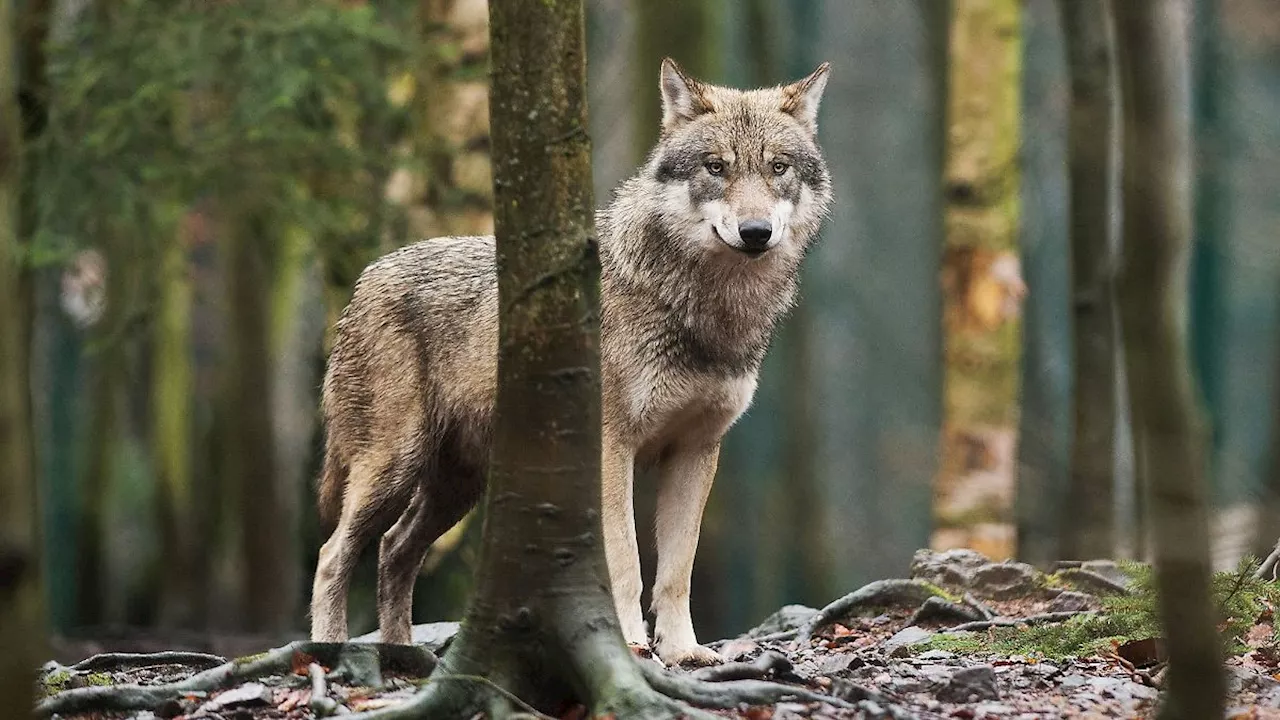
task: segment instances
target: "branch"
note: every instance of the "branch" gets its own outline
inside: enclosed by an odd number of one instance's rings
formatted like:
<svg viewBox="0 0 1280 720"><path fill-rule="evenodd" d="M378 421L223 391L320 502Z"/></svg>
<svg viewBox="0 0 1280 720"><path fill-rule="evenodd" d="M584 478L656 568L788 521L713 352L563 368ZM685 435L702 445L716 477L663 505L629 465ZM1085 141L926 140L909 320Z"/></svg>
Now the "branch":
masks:
<svg viewBox="0 0 1280 720"><path fill-rule="evenodd" d="M133 668L161 665L180 665L190 667L209 668L227 663L228 659L216 655L194 652L170 652L151 653L101 653L64 668L69 671L78 672L117 671Z"/></svg>

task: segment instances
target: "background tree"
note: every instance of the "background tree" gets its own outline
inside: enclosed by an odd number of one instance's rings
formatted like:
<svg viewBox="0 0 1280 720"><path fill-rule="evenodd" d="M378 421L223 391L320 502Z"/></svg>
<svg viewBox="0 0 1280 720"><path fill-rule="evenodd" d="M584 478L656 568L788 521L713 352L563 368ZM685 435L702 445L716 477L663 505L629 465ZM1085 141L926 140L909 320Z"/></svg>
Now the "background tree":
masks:
<svg viewBox="0 0 1280 720"><path fill-rule="evenodd" d="M1161 618L1169 652L1168 698L1162 706L1161 718L1221 718L1225 686L1220 644L1211 596L1205 439L1189 357L1187 337L1188 271L1192 222L1192 162L1188 8L1185 1L1157 3L1115 3L1124 109L1124 255L1119 287L1139 482L1149 493Z"/></svg>
<svg viewBox="0 0 1280 720"><path fill-rule="evenodd" d="M0 0L0 464L4 469L0 484L0 637L5 637L5 651L0 654L0 695L11 708L30 707L34 673L46 651L43 587L41 583L36 475L30 433L27 322L30 310L23 296L28 246L21 235L20 201L23 196L23 126L19 106L17 15L12 0Z"/></svg>
<svg viewBox="0 0 1280 720"><path fill-rule="evenodd" d="M1061 557L1077 559L1110 557L1114 549L1114 470L1115 464L1117 335L1114 278L1118 240L1119 105L1116 72L1114 23L1110 0L1058 0L1058 5L1066 41L1071 92L1070 129L1070 225L1074 362L1072 450L1065 516L1072 519L1062 525Z"/></svg>
<svg viewBox="0 0 1280 720"><path fill-rule="evenodd" d="M1023 289L1017 243L1019 220L1019 127L1021 52L1021 3L1016 0L956 0L951 17L947 155L945 169L947 206L943 275L945 364L943 402L942 458L936 493L934 547L971 547L994 557L1012 557L1015 547L1013 510L1021 341L1019 315Z"/></svg>

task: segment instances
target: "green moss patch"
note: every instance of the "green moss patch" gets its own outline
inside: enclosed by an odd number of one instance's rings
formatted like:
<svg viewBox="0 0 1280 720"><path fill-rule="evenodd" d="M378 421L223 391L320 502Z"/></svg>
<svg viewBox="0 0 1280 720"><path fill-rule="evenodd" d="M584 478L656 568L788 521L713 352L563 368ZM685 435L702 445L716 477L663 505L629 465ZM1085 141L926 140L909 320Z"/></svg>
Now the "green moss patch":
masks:
<svg viewBox="0 0 1280 720"><path fill-rule="evenodd" d="M1102 597L1103 610L1099 614L1078 616L1061 623L1033 626L995 628L981 633L939 634L919 647L922 651L933 649L965 654L1019 655L1049 659L1059 659L1070 656L1086 656L1108 651L1116 644L1161 636L1154 576L1150 568L1139 564L1127 564L1121 567L1133 580L1131 594ZM1280 584L1253 579L1252 573L1257 561L1246 557L1235 571L1214 574L1211 591L1219 609L1220 629L1228 653L1237 654L1246 650L1245 635L1263 613L1280 602ZM1053 576L1048 576L1046 585L1054 586Z"/></svg>

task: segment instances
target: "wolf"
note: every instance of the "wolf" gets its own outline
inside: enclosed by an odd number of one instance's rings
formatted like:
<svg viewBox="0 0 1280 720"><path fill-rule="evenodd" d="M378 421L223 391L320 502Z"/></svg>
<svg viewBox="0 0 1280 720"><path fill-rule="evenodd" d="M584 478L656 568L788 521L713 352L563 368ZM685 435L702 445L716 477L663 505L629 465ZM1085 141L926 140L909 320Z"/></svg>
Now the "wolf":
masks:
<svg viewBox="0 0 1280 720"><path fill-rule="evenodd" d="M655 615L652 650L668 665L720 663L717 653L698 644L690 615L690 581L703 511L715 475L721 438L750 404L773 330L795 301L801 264L831 205L831 180L817 137L817 114L829 74L829 63L791 85L745 91L712 85L693 78L669 58L662 62L659 82L663 108L660 138L638 173L618 186L609 205L596 213L601 269L602 531L612 592L624 639L635 647L650 647L641 602L642 585L633 504L633 477L637 468L654 468L657 479L656 541L658 557L651 609ZM363 271L339 322L322 389L325 450L318 495L322 522L332 530L319 552L312 595L312 639L339 642L347 637L347 593L352 569L363 547L380 535L377 593L378 622L384 642L410 642L412 585L431 543L476 504L484 488L496 387L498 297L493 237L446 237L411 244L376 260Z"/></svg>

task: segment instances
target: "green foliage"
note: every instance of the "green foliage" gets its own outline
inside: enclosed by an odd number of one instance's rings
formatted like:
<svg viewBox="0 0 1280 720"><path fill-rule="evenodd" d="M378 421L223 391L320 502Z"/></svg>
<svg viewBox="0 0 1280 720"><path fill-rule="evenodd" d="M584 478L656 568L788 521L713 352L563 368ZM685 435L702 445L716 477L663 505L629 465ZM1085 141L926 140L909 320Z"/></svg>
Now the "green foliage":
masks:
<svg viewBox="0 0 1280 720"><path fill-rule="evenodd" d="M213 199L224 212L250 205L269 210L279 226L295 225L340 251L371 248L389 213L381 189L395 162L394 147L408 127L407 110L388 99L387 80L411 61L403 14L409 0L374 4L256 0L229 2L125 0L92 5L68 24L67 34L49 48L50 119L34 150L41 223L36 260L57 258L71 248L104 235L127 239L132 256L154 257L155 245L172 237L175 207L187 207L202 199Z"/></svg>
<svg viewBox="0 0 1280 720"><path fill-rule="evenodd" d="M1150 567L1135 563L1121 566L1132 579L1132 593L1101 598L1104 611L1096 615L1081 615L1062 623L1028 627L996 628L984 633L938 634L920 648L945 650L965 654L1019 655L1055 659L1071 656L1085 656L1109 651L1115 644L1161 636L1154 575ZM1235 571L1214 574L1212 585L1213 598L1219 610L1220 630L1228 653L1244 651L1244 636L1266 609L1280 603L1280 585L1254 579L1252 573L1257 564L1255 558L1245 557ZM1051 574L1045 579L1050 587L1062 583Z"/></svg>

